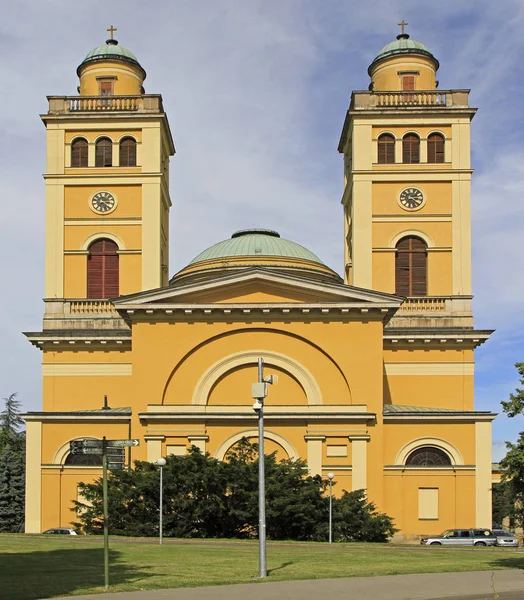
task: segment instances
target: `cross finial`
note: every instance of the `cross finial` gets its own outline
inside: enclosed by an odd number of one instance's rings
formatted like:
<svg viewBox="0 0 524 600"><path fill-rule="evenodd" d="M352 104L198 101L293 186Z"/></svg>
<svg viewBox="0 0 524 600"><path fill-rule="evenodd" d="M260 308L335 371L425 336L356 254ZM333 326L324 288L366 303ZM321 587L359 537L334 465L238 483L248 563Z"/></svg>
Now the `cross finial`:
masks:
<svg viewBox="0 0 524 600"><path fill-rule="evenodd" d="M409 25L409 23L404 21L404 18L399 24L398 22L398 26L401 26L402 30L401 32L403 36L405 33L404 29L406 25Z"/></svg>
<svg viewBox="0 0 524 600"><path fill-rule="evenodd" d="M107 30L109 33L110 31L110 39L114 39L113 37L113 33L118 30L116 29L118 28L114 28L112 24Z"/></svg>

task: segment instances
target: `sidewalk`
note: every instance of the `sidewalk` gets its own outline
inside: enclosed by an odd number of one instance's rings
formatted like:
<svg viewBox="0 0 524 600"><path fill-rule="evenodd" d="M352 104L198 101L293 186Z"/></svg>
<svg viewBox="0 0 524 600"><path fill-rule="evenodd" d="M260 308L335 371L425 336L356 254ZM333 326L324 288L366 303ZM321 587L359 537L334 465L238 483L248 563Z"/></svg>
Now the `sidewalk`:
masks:
<svg viewBox="0 0 524 600"><path fill-rule="evenodd" d="M65 600L247 600L301 600L317 597L326 597L330 600L359 600L363 599L384 600L434 600L441 599L494 600L508 598L515 600L524 600L524 570L498 570L492 571L404 575L398 575L379 577L367 577L246 584L191 588L184 588L69 597Z"/></svg>

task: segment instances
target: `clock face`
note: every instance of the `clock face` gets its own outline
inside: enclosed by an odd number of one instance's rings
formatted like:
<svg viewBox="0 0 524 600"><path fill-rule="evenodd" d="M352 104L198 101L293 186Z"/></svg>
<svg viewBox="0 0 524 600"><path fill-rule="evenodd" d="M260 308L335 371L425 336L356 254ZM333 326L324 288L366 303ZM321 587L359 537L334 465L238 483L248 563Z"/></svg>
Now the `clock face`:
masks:
<svg viewBox="0 0 524 600"><path fill-rule="evenodd" d="M100 191L95 194L91 199L90 204L91 208L96 212L102 214L110 212L116 207L116 200L114 196L110 193L105 191Z"/></svg>
<svg viewBox="0 0 524 600"><path fill-rule="evenodd" d="M403 190L400 195L399 201L403 208L410 210L414 210L420 208L424 201L424 197L422 192L419 189L412 187Z"/></svg>

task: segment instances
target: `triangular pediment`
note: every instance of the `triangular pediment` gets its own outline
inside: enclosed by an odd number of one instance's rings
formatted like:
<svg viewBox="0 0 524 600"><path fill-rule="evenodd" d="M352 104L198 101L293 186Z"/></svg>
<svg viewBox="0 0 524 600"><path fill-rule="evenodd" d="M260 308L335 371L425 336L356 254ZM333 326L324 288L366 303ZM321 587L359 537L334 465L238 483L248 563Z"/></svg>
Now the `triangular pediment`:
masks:
<svg viewBox="0 0 524 600"><path fill-rule="evenodd" d="M254 268L233 274L222 275L215 278L208 278L198 281L178 282L166 287L121 297L113 301L116 308L120 310L149 306L230 304L239 305L284 304L359 304L381 305L393 308L400 306L402 299L396 296L346 285L339 282L328 282L304 278L272 271Z"/></svg>

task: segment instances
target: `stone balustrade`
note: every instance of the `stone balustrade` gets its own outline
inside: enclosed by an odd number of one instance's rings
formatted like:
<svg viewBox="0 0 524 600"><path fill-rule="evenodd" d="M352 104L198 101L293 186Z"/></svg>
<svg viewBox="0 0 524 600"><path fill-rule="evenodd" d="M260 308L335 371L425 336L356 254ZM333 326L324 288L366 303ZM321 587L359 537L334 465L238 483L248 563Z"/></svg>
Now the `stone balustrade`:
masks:
<svg viewBox="0 0 524 600"><path fill-rule="evenodd" d="M390 109L430 107L455 108L469 108L469 90L418 90L416 91L395 91L389 92L355 91L352 95L350 109L362 110L363 109Z"/></svg>
<svg viewBox="0 0 524 600"><path fill-rule="evenodd" d="M65 114L112 112L133 112L164 113L161 95L140 95L138 96L48 96L49 107L48 114L60 115Z"/></svg>

